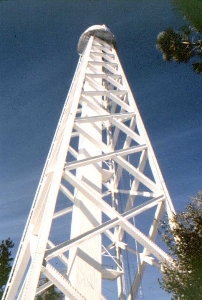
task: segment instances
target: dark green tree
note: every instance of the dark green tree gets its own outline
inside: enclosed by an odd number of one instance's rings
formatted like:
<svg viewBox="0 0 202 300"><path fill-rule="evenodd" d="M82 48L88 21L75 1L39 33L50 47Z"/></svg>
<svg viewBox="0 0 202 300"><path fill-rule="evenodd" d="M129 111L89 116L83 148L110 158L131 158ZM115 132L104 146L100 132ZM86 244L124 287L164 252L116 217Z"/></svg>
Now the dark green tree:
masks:
<svg viewBox="0 0 202 300"><path fill-rule="evenodd" d="M193 70L199 74L202 74L202 39L200 35L202 32L202 0L171 0L172 6L173 4L174 11L181 15L191 26L184 26L177 31L171 28L169 28L160 33L157 38L157 47L163 54L164 59L168 61L174 61L180 63L186 63L192 61Z"/></svg>
<svg viewBox="0 0 202 300"><path fill-rule="evenodd" d="M172 294L172 300L199 300L202 296L202 245L202 192L199 192L195 198L191 198L191 203L187 206L185 211L175 215L172 221L174 225L171 229L167 221L162 222L162 233L161 231L162 240L167 244L170 253L174 259L175 267L173 268L165 263L162 267L162 277L159 281L161 288Z"/></svg>
<svg viewBox="0 0 202 300"><path fill-rule="evenodd" d="M174 61L180 63L186 63L193 59L194 61L192 64L193 70L199 74L202 74L202 39L198 33L193 34L193 29L187 26L183 26L179 31L175 31L171 28L169 28L159 34L157 38L157 47L163 54L163 58L167 61Z"/></svg>
<svg viewBox="0 0 202 300"><path fill-rule="evenodd" d="M14 243L12 242L10 238L7 239L2 241L0 245L0 298L1 298L3 294L4 288L7 282L9 274L11 270L11 263L13 260L12 256L11 258L11 253L10 249L11 249L14 247Z"/></svg>
<svg viewBox="0 0 202 300"><path fill-rule="evenodd" d="M64 298L64 297L63 293L56 289L54 285L52 285L35 298L37 300L63 300ZM41 278L40 280L40 284L38 285L42 285L48 281L48 279L46 278Z"/></svg>
<svg viewBox="0 0 202 300"><path fill-rule="evenodd" d="M172 3L175 11L188 21L195 30L197 32L202 32L202 1L200 0L172 0Z"/></svg>

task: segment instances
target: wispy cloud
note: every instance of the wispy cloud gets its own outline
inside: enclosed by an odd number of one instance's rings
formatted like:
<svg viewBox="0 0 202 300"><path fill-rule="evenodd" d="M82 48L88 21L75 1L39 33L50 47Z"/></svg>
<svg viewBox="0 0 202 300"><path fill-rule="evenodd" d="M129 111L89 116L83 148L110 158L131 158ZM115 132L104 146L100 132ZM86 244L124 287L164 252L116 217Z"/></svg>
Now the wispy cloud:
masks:
<svg viewBox="0 0 202 300"><path fill-rule="evenodd" d="M163 137L159 139L153 141L156 147L157 146L161 144L164 144L176 141L180 139L189 138L195 136L199 134L200 138L202 135L202 126L200 127L194 128L186 130L175 132L174 131L171 135L167 134Z"/></svg>

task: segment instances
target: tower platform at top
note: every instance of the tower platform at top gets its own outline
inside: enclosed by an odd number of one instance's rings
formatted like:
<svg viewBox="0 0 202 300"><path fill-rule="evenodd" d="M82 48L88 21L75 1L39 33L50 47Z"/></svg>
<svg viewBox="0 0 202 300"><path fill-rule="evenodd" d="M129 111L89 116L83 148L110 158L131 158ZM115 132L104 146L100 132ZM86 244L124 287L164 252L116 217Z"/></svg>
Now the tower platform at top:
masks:
<svg viewBox="0 0 202 300"><path fill-rule="evenodd" d="M78 52L81 56L89 40L90 36L95 36L106 42L111 45L113 45L115 49L117 48L116 45L116 41L115 37L107 27L103 24L104 25L95 25L88 28L81 36L78 43Z"/></svg>

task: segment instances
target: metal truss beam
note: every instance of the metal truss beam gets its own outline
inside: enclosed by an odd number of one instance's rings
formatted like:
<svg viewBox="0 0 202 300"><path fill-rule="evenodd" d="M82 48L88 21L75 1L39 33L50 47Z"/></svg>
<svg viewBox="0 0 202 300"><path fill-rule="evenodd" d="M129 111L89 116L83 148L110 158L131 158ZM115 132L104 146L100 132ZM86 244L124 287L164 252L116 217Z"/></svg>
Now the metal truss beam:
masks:
<svg viewBox="0 0 202 300"><path fill-rule="evenodd" d="M155 241L158 230L158 225L165 211L171 218L175 211L148 136L114 46L115 38L106 26L92 26L81 36L78 47L80 58L50 149L16 257L2 300L32 300L52 285L58 288L64 295L66 300L107 300L103 295L105 280L117 282L117 300L136 300L147 263L158 268L166 261L172 265L173 260ZM124 266L127 255L138 260L136 272L132 275L133 281L128 290L124 283L127 279L127 270ZM140 230L139 221L145 226L145 230ZM110 261L110 268L104 265ZM144 251L139 252L139 244ZM149 215L153 221L146 217Z"/></svg>

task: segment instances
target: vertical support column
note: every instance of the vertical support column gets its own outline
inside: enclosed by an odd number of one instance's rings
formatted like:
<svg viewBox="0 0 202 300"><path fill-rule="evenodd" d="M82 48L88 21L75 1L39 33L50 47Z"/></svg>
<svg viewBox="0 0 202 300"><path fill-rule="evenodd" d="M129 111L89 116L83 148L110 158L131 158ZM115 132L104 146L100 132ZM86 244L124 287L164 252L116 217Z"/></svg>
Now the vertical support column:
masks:
<svg viewBox="0 0 202 300"><path fill-rule="evenodd" d="M90 239L70 251L69 258L69 268L68 273L71 284L88 300L101 299L101 272L100 268L101 260L101 235L98 235ZM75 196L72 216L71 233L71 239L93 228L99 224L101 224L101 216L102 218L101 210L90 202L86 196L78 190L76 189L74 193ZM91 164L77 169L76 173L77 179L87 184L92 188L92 191L97 193L101 196L102 188L101 163L97 163L95 164ZM84 136L80 135L79 139L78 154L78 160L84 159L98 155L101 155L101 149L99 148ZM102 142L102 122L97 122L95 123L88 123L82 124L83 129ZM89 117L97 115L94 110L93 110L85 104L83 104L81 117ZM84 85L84 90L91 91L95 90L86 81ZM102 96L95 96L96 100L101 104L102 100Z"/></svg>

